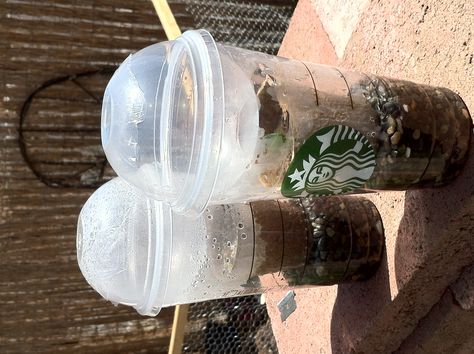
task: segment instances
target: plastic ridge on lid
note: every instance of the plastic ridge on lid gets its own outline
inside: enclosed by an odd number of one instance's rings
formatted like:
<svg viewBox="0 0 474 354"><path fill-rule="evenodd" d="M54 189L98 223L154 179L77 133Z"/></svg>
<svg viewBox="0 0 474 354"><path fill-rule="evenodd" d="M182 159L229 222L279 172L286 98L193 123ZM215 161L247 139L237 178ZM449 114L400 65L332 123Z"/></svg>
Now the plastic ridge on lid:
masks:
<svg viewBox="0 0 474 354"><path fill-rule="evenodd" d="M211 196L219 170L219 157L223 137L224 115L224 85L220 59L215 42L206 30L187 32L174 41L155 44L129 56L117 70L106 88L102 113L102 143L107 157L117 174L156 200L167 201L176 212L198 215L203 211Z"/></svg>

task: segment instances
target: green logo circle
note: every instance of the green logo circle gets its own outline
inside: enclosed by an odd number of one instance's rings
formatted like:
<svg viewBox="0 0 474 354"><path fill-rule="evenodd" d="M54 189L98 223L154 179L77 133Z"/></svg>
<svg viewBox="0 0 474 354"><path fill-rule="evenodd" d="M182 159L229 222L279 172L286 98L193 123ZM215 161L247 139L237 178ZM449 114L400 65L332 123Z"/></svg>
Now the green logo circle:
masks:
<svg viewBox="0 0 474 354"><path fill-rule="evenodd" d="M282 194L287 197L297 197L311 194L320 195L340 194L352 191L362 186L371 176L375 167L375 154L368 140L358 131L348 126L340 125L332 125L318 131L305 141L296 154L284 178L281 190Z"/></svg>

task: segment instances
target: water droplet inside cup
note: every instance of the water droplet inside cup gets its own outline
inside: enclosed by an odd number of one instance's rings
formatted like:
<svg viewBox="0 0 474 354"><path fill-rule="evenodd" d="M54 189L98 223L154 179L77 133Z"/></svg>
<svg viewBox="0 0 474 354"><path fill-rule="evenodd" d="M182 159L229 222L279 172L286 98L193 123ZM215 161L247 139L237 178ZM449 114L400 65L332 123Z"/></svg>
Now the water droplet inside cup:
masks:
<svg viewBox="0 0 474 354"><path fill-rule="evenodd" d="M244 224L240 222L238 225L239 230L240 229L243 229L244 225Z"/></svg>
<svg viewBox="0 0 474 354"><path fill-rule="evenodd" d="M229 247L231 246L231 242L229 241L228 240L226 244L228 248Z"/></svg>
<svg viewBox="0 0 474 354"><path fill-rule="evenodd" d="M211 219L212 221L213 217L212 215L208 215L207 217L210 221Z"/></svg>
<svg viewBox="0 0 474 354"><path fill-rule="evenodd" d="M214 243L216 243L217 242L217 238L213 238L212 241Z"/></svg>
<svg viewBox="0 0 474 354"><path fill-rule="evenodd" d="M241 236L241 238L245 240L247 237L248 236L244 233L242 233Z"/></svg>
<svg viewBox="0 0 474 354"><path fill-rule="evenodd" d="M230 262L230 259L228 258L226 258L225 262L228 263Z"/></svg>
<svg viewBox="0 0 474 354"><path fill-rule="evenodd" d="M218 260L222 259L222 255L221 254L217 254L216 260L217 259Z"/></svg>

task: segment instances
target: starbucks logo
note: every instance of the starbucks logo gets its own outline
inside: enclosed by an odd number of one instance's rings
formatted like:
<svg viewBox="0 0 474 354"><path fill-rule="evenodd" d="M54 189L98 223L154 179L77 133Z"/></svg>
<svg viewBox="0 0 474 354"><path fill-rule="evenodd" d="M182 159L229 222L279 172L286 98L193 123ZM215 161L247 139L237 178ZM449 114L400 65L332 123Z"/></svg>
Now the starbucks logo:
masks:
<svg viewBox="0 0 474 354"><path fill-rule="evenodd" d="M375 154L368 140L359 132L351 127L340 125L336 125L323 128L311 136L299 149L284 178L281 191L284 196L289 197L305 196L309 194L322 195L340 194L352 191L362 186L371 176L375 167Z"/></svg>

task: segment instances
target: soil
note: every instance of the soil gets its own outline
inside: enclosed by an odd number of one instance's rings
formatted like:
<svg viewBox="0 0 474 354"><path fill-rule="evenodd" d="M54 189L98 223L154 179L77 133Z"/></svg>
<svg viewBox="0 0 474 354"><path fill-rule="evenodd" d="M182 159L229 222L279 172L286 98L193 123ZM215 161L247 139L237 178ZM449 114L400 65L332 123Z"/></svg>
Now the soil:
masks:
<svg viewBox="0 0 474 354"><path fill-rule="evenodd" d="M374 173L360 190L374 189L387 190L404 190L415 187L444 185L458 175L466 160L471 136L472 122L467 108L460 97L448 89L427 86L405 81L386 78L375 75L305 63L300 64L304 72L304 80L287 76L290 67L283 68L273 62L274 68L267 67L261 62L253 73L252 79L260 102L259 125L264 134L259 146L256 164L272 159L283 160L273 168L264 170L258 179L265 187L277 187L281 184L292 157L312 134L328 125L339 124L348 125L359 131L369 140L376 155L376 165ZM290 139L294 146L288 159L284 159L284 152L290 148ZM304 84L297 84L296 80L303 80Z"/></svg>
<svg viewBox="0 0 474 354"><path fill-rule="evenodd" d="M384 241L382 222L374 205L366 199L353 197L333 197L325 198L288 199L277 201L263 201L251 203L255 233L255 255L251 278L277 272L281 283L291 286L330 285L348 281L367 279L376 271L382 257Z"/></svg>

